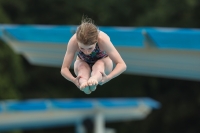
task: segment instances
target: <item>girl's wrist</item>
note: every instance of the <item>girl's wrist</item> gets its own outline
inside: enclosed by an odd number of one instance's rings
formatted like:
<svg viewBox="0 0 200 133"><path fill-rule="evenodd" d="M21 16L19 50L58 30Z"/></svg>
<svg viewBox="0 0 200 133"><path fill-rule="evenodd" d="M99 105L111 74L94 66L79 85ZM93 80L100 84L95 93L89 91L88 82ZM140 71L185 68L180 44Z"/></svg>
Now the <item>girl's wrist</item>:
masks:
<svg viewBox="0 0 200 133"><path fill-rule="evenodd" d="M111 75L107 75L107 77L110 81L112 78L112 76Z"/></svg>
<svg viewBox="0 0 200 133"><path fill-rule="evenodd" d="M73 84L74 83L76 78L74 78L70 80Z"/></svg>

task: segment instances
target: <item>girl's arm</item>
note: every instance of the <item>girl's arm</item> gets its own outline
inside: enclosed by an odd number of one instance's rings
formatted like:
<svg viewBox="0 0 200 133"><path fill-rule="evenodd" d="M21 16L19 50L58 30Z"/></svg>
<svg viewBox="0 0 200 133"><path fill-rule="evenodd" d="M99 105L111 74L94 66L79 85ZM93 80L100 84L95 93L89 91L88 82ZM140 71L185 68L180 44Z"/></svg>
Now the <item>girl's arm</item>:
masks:
<svg viewBox="0 0 200 133"><path fill-rule="evenodd" d="M77 44L76 40L76 36L74 34L69 41L67 47L66 53L64 57L63 63L61 69L61 75L68 80L74 83L76 78L73 76L69 70L72 62L75 56L75 54L77 50L78 46L75 44Z"/></svg>
<svg viewBox="0 0 200 133"><path fill-rule="evenodd" d="M110 40L109 36L103 32L100 32L99 41L100 48L105 51L106 51L106 52L110 58L116 65L112 72L108 75L107 74L107 78L112 79L116 77L126 70L127 67L124 61L116 49L113 45L111 41Z"/></svg>

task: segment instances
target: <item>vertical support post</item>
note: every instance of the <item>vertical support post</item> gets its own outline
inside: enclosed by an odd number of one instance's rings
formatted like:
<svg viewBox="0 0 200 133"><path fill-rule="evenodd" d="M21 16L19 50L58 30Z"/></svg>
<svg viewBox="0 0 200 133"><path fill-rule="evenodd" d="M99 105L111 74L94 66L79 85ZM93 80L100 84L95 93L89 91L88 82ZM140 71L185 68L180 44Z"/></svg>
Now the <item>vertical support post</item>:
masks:
<svg viewBox="0 0 200 133"><path fill-rule="evenodd" d="M95 114L95 118L94 123L95 121L94 126L94 133L105 133L105 122L103 114L100 110L98 110L96 116Z"/></svg>

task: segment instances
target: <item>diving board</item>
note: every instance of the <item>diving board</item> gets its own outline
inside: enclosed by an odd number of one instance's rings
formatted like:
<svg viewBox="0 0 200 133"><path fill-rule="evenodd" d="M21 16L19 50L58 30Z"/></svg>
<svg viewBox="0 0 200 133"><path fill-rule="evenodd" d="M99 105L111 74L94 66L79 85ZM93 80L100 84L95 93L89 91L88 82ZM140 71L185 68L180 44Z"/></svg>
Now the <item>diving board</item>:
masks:
<svg viewBox="0 0 200 133"><path fill-rule="evenodd" d="M155 109L159 109L161 105L157 101L150 98L145 97L143 98L99 98L77 99L31 99L22 101L10 100L0 101L0 109L1 107L0 116L0 131L9 131L17 129L25 130L29 129L44 128L60 126L65 125L65 126L70 125L77 125L77 133L84 133L79 130L80 126L84 119L90 118L94 123L95 129L94 127L95 133L102 133L106 130L105 123L108 122L122 121L133 120L140 120L144 119Z"/></svg>
<svg viewBox="0 0 200 133"><path fill-rule="evenodd" d="M123 58L127 65L127 69L125 73L137 75L152 76L179 79L191 80L196 81L200 81L200 29L178 28L152 27L119 27L103 26L99 26L99 29L103 31L109 35L113 43ZM16 53L21 54L25 57L30 64L36 65L56 67L61 67L67 46L68 41L73 34L76 30L76 26L42 25L0 25L0 30L1 39L13 49ZM73 65L70 67L73 68Z"/></svg>

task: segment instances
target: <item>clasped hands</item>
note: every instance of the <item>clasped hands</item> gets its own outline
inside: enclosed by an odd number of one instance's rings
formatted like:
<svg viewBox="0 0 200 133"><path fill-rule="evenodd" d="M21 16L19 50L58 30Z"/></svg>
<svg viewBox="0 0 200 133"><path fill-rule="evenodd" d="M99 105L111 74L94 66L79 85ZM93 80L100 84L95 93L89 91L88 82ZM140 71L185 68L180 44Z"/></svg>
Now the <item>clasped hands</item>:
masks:
<svg viewBox="0 0 200 133"><path fill-rule="evenodd" d="M102 79L99 83L96 79L90 78L87 82L86 84L85 82L83 87L79 82L79 79L83 77L79 76L77 76L74 81L74 83L78 88L86 93L84 90L85 89L86 90L90 89L90 91L92 91L96 90L96 86L99 84L100 85L102 85L108 82L110 79L105 73L106 72L101 72L102 76ZM88 92L89 94L92 92Z"/></svg>

